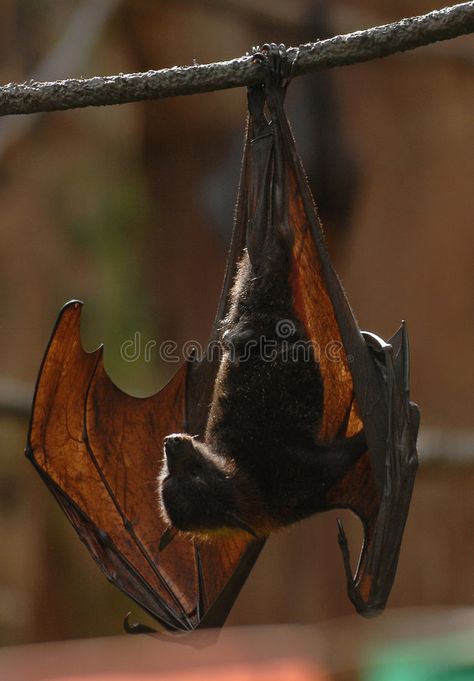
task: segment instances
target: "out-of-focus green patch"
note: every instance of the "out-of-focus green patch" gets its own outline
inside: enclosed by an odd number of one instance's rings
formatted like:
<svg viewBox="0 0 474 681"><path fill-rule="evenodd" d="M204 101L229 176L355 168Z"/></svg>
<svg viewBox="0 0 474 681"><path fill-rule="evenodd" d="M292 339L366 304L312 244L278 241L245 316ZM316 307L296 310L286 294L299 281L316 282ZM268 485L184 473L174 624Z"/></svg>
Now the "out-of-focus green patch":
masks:
<svg viewBox="0 0 474 681"><path fill-rule="evenodd" d="M98 166L92 167L87 159L70 168L71 177L66 178L63 189L58 190L58 209L64 216L64 232L75 252L83 253L85 275L80 287L71 294L85 301L82 322L83 343L88 350L93 350L102 342L105 347L104 355L106 368L112 378L122 389L137 395L151 394L160 386L160 370L158 353L151 351L157 340L157 322L151 318L150 277L146 264L149 260L149 240L150 204L138 167L134 169L133 158L125 170L116 159L102 158ZM123 351L123 345L134 341L138 336L141 340L139 351L126 355Z"/></svg>
<svg viewBox="0 0 474 681"><path fill-rule="evenodd" d="M474 629L466 631L426 640L421 640L382 648L372 655L368 662L367 669L362 678L367 681L474 681L474 653L473 649L474 635Z"/></svg>

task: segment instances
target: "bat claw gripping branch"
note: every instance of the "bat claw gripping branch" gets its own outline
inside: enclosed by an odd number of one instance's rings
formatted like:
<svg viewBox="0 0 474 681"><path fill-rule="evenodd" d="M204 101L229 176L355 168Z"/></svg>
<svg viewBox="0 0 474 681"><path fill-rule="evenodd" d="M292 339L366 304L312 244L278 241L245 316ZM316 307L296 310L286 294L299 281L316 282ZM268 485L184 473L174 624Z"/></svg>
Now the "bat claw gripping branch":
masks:
<svg viewBox="0 0 474 681"><path fill-rule="evenodd" d="M296 66L299 56L299 48L288 50L284 44L266 43L260 48L253 48L253 60L261 63L265 70L265 97L272 114L276 108L274 104L278 103L281 107L285 96L287 88L294 75ZM261 85L256 87L261 89Z"/></svg>

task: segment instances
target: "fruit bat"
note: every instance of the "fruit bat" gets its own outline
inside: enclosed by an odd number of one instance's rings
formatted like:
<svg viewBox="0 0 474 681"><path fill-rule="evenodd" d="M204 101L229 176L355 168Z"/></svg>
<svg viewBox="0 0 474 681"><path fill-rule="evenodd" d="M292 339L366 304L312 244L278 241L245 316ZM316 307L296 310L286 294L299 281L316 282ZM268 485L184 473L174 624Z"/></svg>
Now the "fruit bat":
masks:
<svg viewBox="0 0 474 681"><path fill-rule="evenodd" d="M253 55L266 66L266 83L248 88L249 113L233 232L221 296L206 353L190 358L163 389L152 397L138 400L115 387L104 370L101 348L89 354L83 350L80 337L81 302L72 301L61 312L42 363L35 394L26 453L107 578L152 616L163 631L178 632L222 625L269 533L318 512L336 508L350 508L363 522L364 542L354 576L343 525L337 522L349 597L358 612L369 617L385 607L394 577L417 466L416 439L419 422L418 407L409 401L409 364L407 331L404 323L387 344L375 334L360 331L328 255L320 222L282 104L293 67L283 48L272 45ZM146 627L126 624L129 630L144 631Z"/></svg>

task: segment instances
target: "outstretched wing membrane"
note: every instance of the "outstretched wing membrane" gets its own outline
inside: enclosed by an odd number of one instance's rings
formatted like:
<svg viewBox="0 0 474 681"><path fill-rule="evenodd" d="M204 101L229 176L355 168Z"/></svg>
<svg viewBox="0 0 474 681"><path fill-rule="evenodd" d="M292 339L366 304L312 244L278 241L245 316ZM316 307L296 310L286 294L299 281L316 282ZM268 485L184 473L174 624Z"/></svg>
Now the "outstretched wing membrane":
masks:
<svg viewBox="0 0 474 681"><path fill-rule="evenodd" d="M199 547L178 536L166 551L159 552L159 539L165 528L158 512L156 482L162 459L162 443L165 435L182 430L185 425L187 366L183 366L165 388L152 397L141 399L126 395L114 385L105 372L101 349L89 354L83 350L80 337L80 302L71 302L62 310L44 359L36 390L27 453L86 546L109 580L139 604L168 631L188 631L209 622L214 625L222 624L261 547L261 543L231 539Z"/></svg>

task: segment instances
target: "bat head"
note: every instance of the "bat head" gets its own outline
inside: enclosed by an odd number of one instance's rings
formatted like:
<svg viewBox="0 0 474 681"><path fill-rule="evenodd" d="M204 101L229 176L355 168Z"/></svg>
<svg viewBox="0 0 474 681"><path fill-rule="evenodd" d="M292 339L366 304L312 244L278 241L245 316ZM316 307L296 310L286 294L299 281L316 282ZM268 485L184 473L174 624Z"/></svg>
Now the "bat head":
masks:
<svg viewBox="0 0 474 681"><path fill-rule="evenodd" d="M166 524L172 526L180 531L204 536L238 530L246 532L256 536L248 520L249 514L249 500L253 497L244 477L238 473L232 463L216 454L204 443L186 434L171 434L164 439L164 461L158 480L158 490L161 515Z"/></svg>

